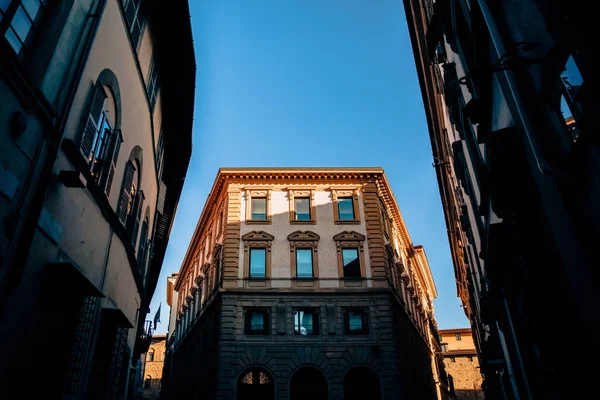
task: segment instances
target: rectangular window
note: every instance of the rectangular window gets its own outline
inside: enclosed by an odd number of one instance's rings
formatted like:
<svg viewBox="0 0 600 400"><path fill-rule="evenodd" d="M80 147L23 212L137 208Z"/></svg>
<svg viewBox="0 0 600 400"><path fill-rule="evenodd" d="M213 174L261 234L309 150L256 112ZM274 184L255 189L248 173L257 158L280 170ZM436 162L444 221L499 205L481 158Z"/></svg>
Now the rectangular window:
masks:
<svg viewBox="0 0 600 400"><path fill-rule="evenodd" d="M267 198L251 198L251 220L256 221L267 221Z"/></svg>
<svg viewBox="0 0 600 400"><path fill-rule="evenodd" d="M441 351L443 352L447 352L447 344L441 344Z"/></svg>
<svg viewBox="0 0 600 400"><path fill-rule="evenodd" d="M245 319L245 335L267 335L269 331L268 315L267 311L263 310L250 310L246 312Z"/></svg>
<svg viewBox="0 0 600 400"><path fill-rule="evenodd" d="M367 316L365 312L361 310L348 310L345 315L345 333L351 335L363 335L368 334L368 329Z"/></svg>
<svg viewBox="0 0 600 400"><path fill-rule="evenodd" d="M0 21L6 18L9 22L4 35L6 39L16 53L18 54L27 49L28 44L31 45L30 41L30 37L38 32L41 17L45 11L47 0L32 0L14 1L12 5L10 0L0 0Z"/></svg>
<svg viewBox="0 0 600 400"><path fill-rule="evenodd" d="M338 219L341 221L351 221L355 220L355 212L353 202L353 197L339 197L338 200Z"/></svg>
<svg viewBox="0 0 600 400"><path fill-rule="evenodd" d="M155 104L157 95L159 88L159 79L158 77L159 73L159 69L155 59L153 59L148 76L147 87L147 92L148 98L150 102L151 108L154 109Z"/></svg>
<svg viewBox="0 0 600 400"><path fill-rule="evenodd" d="M456 339L457 341L461 341L461 335L460 333L456 333Z"/></svg>
<svg viewBox="0 0 600 400"><path fill-rule="evenodd" d="M313 278L313 249L296 249L296 274L297 278Z"/></svg>
<svg viewBox="0 0 600 400"><path fill-rule="evenodd" d="M306 197L300 198L294 198L295 205L294 203L295 209L295 220L300 221L310 221L311 217L310 210L311 206L310 202L310 198Z"/></svg>
<svg viewBox="0 0 600 400"><path fill-rule="evenodd" d="M359 256L357 248L342 248L342 256L344 277L361 277L361 272Z"/></svg>
<svg viewBox="0 0 600 400"><path fill-rule="evenodd" d="M250 269L249 278L266 278L266 248L251 248L249 252L249 261Z"/></svg>
<svg viewBox="0 0 600 400"><path fill-rule="evenodd" d="M294 313L294 321L295 327L294 333L297 335L317 335L319 326L318 321L318 315L316 311L303 309L304 310L296 310Z"/></svg>
<svg viewBox="0 0 600 400"><path fill-rule="evenodd" d="M136 49L138 44L141 37L142 30L145 18L145 14L142 3L142 0L122 0L122 2L128 27L130 32L133 45Z"/></svg>

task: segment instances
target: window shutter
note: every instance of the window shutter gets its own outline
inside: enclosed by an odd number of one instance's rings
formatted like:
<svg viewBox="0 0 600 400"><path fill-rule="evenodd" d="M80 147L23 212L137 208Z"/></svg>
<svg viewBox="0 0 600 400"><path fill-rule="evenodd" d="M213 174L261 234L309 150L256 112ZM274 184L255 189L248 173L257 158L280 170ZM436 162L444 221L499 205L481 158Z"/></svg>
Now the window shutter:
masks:
<svg viewBox="0 0 600 400"><path fill-rule="evenodd" d="M104 188L104 192L109 198L115 171L122 138L121 129L116 129L111 132L108 142L107 152L99 187Z"/></svg>
<svg viewBox="0 0 600 400"><path fill-rule="evenodd" d="M98 122L103 109L105 100L107 99L107 95L101 83L97 82L92 92L89 108L89 112L86 117L86 122L82 133L80 145L80 151L88 161L92 150L95 135L98 128Z"/></svg>
<svg viewBox="0 0 600 400"><path fill-rule="evenodd" d="M132 162L128 161L125 167L121 196L119 202L118 211L118 215L119 219L122 224L126 225L127 221L128 211L128 206L131 199L131 188L132 188L134 172L135 168Z"/></svg>
<svg viewBox="0 0 600 400"><path fill-rule="evenodd" d="M145 267L147 247L148 242L147 238L148 234L148 223L144 220L141 230L139 246L138 247L138 255L137 253L138 259L138 268L140 273L143 277Z"/></svg>
<svg viewBox="0 0 600 400"><path fill-rule="evenodd" d="M160 183L158 199L157 206L157 210L160 214L164 213L164 206L165 202L166 192L167 189L165 184L161 181Z"/></svg>
<svg viewBox="0 0 600 400"><path fill-rule="evenodd" d="M135 249L138 233L140 225L141 213L143 207L144 195L142 190L138 190L130 216L131 220L131 229L130 234L131 242Z"/></svg>

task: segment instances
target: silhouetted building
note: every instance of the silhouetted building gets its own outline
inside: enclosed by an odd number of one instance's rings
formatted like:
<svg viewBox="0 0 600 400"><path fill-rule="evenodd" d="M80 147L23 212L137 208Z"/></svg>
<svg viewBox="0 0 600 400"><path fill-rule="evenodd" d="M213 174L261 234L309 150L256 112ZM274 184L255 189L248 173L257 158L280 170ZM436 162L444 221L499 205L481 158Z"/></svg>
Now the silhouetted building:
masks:
<svg viewBox="0 0 600 400"><path fill-rule="evenodd" d="M0 366L1 397L114 399L127 397L140 354L149 347L151 330L144 321L157 281L190 156L194 98L195 64L188 5L186 1L132 0L0 0L0 339L5 345ZM40 374L40 363L49 364Z"/></svg>
<svg viewBox="0 0 600 400"><path fill-rule="evenodd" d="M243 168L220 170L200 218L179 273L168 280L168 303L172 307L163 384L163 398L242 399L379 399L386 398L437 399L447 393L437 368L443 367L435 324L432 301L437 294L423 248L412 243L382 168Z"/></svg>
<svg viewBox="0 0 600 400"><path fill-rule="evenodd" d="M471 321L475 343L479 352L487 399L531 399L586 398L587 384L594 376L587 363L589 348L598 329L597 295L591 268L600 265L600 142L595 120L599 110L594 72L596 13L591 2L556 0L404 0L405 8L423 97L456 278L458 294ZM558 344L553 334L558 329L575 329L579 339L566 346Z"/></svg>

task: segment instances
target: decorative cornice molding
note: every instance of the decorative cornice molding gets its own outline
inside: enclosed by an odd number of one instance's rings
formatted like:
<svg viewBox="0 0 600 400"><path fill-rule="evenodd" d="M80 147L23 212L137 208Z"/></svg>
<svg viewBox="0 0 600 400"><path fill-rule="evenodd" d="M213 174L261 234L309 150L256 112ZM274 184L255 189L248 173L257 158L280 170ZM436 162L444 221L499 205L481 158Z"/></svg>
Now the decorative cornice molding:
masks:
<svg viewBox="0 0 600 400"><path fill-rule="evenodd" d="M365 236L357 232L353 231L343 231L333 236L334 241L363 241L367 238Z"/></svg>
<svg viewBox="0 0 600 400"><path fill-rule="evenodd" d="M242 240L247 241L272 241L274 240L274 236L266 232L262 231L252 231L247 233L242 236Z"/></svg>
<svg viewBox="0 0 600 400"><path fill-rule="evenodd" d="M290 233L287 237L289 241L318 241L320 240L320 236L316 233L311 231L302 231L298 230L291 233Z"/></svg>

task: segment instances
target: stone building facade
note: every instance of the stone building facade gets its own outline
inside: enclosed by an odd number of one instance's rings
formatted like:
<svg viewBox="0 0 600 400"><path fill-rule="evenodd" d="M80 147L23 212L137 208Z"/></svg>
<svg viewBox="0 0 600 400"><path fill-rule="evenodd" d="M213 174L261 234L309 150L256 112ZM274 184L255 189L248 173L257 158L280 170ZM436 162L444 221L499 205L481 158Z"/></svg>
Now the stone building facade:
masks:
<svg viewBox="0 0 600 400"><path fill-rule="evenodd" d="M162 378L166 349L166 335L153 335L148 350L148 352L143 355L143 368L142 373L144 382L141 395L141 399L146 400L155 400L160 399L161 388L162 384Z"/></svg>
<svg viewBox="0 0 600 400"><path fill-rule="evenodd" d="M461 328L457 329L445 329L439 330L440 340L446 373L448 374L450 399L463 400L480 400L485 399L482 388L482 379L478 356L470 328Z"/></svg>
<svg viewBox="0 0 600 400"><path fill-rule="evenodd" d="M593 279L595 267L600 265L600 172L600 142L595 119L599 112L597 71L595 10L591 2L573 0L403 0L422 94L453 262L458 294L471 324L480 359L486 397L504 399L587 398L586 385L572 385L576 381L594 382L595 374L587 365L589 346L599 328L598 295ZM573 346L558 346L550 333L558 326L575 327L581 336Z"/></svg>
<svg viewBox="0 0 600 400"><path fill-rule="evenodd" d="M384 398L435 399L445 396L442 360L435 354L439 348L432 302L436 291L423 248L412 243L382 168L335 168L223 169L219 171L178 275L169 280L168 304L172 307L163 384L163 398L242 399L260 398L267 399L333 399Z"/></svg>
<svg viewBox="0 0 600 400"><path fill-rule="evenodd" d="M80 399L125 399L133 389L139 356L150 343L146 315L158 278L190 156L194 98L195 64L188 5L185 0L67 0L63 1L9 0L0 3L0 340L7 344L0 367L0 382L5 398L32 397ZM52 363L39 375L39 360Z"/></svg>

